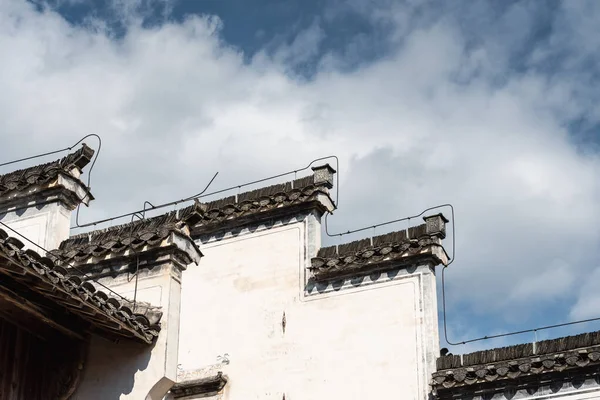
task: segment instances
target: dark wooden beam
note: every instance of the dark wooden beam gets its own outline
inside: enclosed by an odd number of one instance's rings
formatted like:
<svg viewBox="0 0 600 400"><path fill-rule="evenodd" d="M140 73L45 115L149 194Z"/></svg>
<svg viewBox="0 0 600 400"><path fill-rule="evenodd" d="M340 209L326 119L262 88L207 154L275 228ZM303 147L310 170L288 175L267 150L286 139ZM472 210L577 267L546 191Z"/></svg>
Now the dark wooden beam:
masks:
<svg viewBox="0 0 600 400"><path fill-rule="evenodd" d="M41 333L39 328L34 328L29 324L21 322L21 319L17 319L9 310L0 309L0 320L4 320L9 323L39 339L45 342L49 340L46 334Z"/></svg>
<svg viewBox="0 0 600 400"><path fill-rule="evenodd" d="M0 269L2 272L17 275L26 275L26 272L22 267L15 264L7 260L6 262L0 262Z"/></svg>
<svg viewBox="0 0 600 400"><path fill-rule="evenodd" d="M7 282L3 280L4 281L0 281L0 299L9 303L15 307L37 318L54 329L70 337L81 340L85 340L81 330L72 328L73 324L67 322L66 318L59 318L55 313L43 308L24 297L19 294L11 288L8 287Z"/></svg>

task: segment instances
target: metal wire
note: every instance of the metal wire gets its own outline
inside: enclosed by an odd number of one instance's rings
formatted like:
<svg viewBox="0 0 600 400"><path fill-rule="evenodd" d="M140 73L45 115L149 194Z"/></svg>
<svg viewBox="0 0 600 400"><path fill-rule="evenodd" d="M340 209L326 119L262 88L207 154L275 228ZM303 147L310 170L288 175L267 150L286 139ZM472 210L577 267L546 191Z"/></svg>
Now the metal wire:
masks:
<svg viewBox="0 0 600 400"><path fill-rule="evenodd" d="M91 182L92 172L102 148L102 140L100 136L96 134L88 134L79 140L71 146L66 147L62 149L57 150L43 153L32 156L19 159L7 162L0 164L0 167L17 163L38 158L63 152L72 150L75 147L81 143L86 139L92 137L96 138L98 141L98 147L95 151L94 157L87 173L87 192L82 200L85 201L89 196L89 192L91 188ZM81 203L77 206L76 213L76 225L78 225Z"/></svg>
<svg viewBox="0 0 600 400"><path fill-rule="evenodd" d="M122 218L127 216L131 216L131 223L136 216L144 221L146 212L147 211L155 210L211 195L222 193L236 188L240 188L274 179L305 170L311 167L315 162L333 158L336 162L336 169L338 173L336 177L336 202L333 203L336 209L339 197L339 160L337 156L333 155L315 159L303 168L257 180L243 184L213 192L208 194L204 194L212 184L218 174L216 173L201 192L185 198L156 206L148 201L144 202L143 209L105 219L83 224L79 223L80 208L81 204L77 206L76 215L75 226L70 228L71 229L88 227ZM0 164L0 167L55 154L70 150L90 137L95 137L98 141L98 148L95 152L93 160L88 171L87 184L88 194L87 192L83 200L89 196L89 192L91 188L91 180L92 172L102 147L102 140L100 136L96 134L88 134L71 146L61 149L11 161ZM20 236L28 242L47 253L51 254L48 250L44 248L10 227L0 220L0 224ZM134 293L134 306L135 308L139 268L139 255L136 250L136 287ZM124 300L128 300L105 285L93 279L89 279ZM82 274L83 279L89 275L72 264L67 262L63 259L62 261L67 265ZM133 228L132 226L131 237L133 233ZM149 208L145 208L148 204Z"/></svg>
<svg viewBox="0 0 600 400"><path fill-rule="evenodd" d="M448 339L447 326L447 320L445 278L445 269L455 261L455 226L454 209L451 204L445 204L426 209L419 214L353 230L340 233L329 233L328 226L329 211L325 216L325 230L328 237L342 236L367 230L419 217L428 211L444 207L450 207L452 216L452 257L442 269L442 300L444 335L446 342L450 345L460 345L484 340L540 331L550 329L595 321L599 321L600 317L557 324L487 336L457 342L453 342ZM334 202L334 210L339 208L339 179L340 175L339 160L337 156L333 155L314 159L306 167L261 179L209 193L204 194L219 173L217 172L202 191L195 195L175 201L156 206L145 200L143 209L128 213L84 224L79 223L80 204L77 208L76 215L76 225L70 229L89 227L129 216L133 219L136 215L143 220L147 211L155 210L204 197L221 193L285 176L298 173L311 167L315 162L333 158L336 162L336 198ZM91 186L91 175L102 146L102 141L100 136L96 134L88 134L71 146L61 149L7 162L0 163L0 167L59 153L69 151L89 137L95 137L98 141L98 148L95 153L92 163L88 172L87 185L88 191ZM23 238L35 246L49 254L49 251L27 238L1 221L2 225ZM127 300L122 296L100 282L90 279L102 287L121 298ZM70 263L65 263L71 267L85 276L88 275ZM136 279L139 266L139 255L136 270ZM151 208L146 208L147 204Z"/></svg>
<svg viewBox="0 0 600 400"><path fill-rule="evenodd" d="M90 137L94 137L97 138L99 143L98 148L95 152L94 158L88 172L88 178L87 185L89 189L91 178L91 173L93 169L101 149L102 143L101 137L96 134L88 134L79 140L71 146L61 149L49 152L47 152L28 157L23 158L7 162L1 163L0 167L17 163L51 155L71 150L86 139Z"/></svg>
<svg viewBox="0 0 600 400"><path fill-rule="evenodd" d="M0 164L0 167L17 163L37 158L55 154L66 151L72 149L69 147L66 148L50 152L44 153L29 157L18 159L13 161L5 162Z"/></svg>
<svg viewBox="0 0 600 400"><path fill-rule="evenodd" d="M82 228L93 226L137 214L141 214L146 212L180 204L189 201L213 195L222 193L239 188L259 183L278 178L305 170L309 168L316 162L332 158L336 160L336 167L339 171L339 160L337 156L333 155L315 159L309 163L306 167L275 175L265 178L230 187L209 193L205 193L208 189L218 174L218 172L215 174L206 186L200 193L178 200L146 208L145 204L143 209L130 212L119 215L82 224L77 223L76 226L72 226L71 229ZM336 209L339 196L339 174L337 174L336 195L336 202L334 202L334 206Z"/></svg>
<svg viewBox="0 0 600 400"><path fill-rule="evenodd" d="M85 138L90 137L96 137L98 140L98 148L95 153L92 163L88 172L87 183L87 191L82 201L83 203L90 194L91 188L91 175L97 159L100 153L102 146L102 141L100 136L95 134L90 134L85 137L78 142L82 142ZM76 213L75 224L79 226L79 217L81 205L81 201L77 206Z"/></svg>
<svg viewBox="0 0 600 400"><path fill-rule="evenodd" d="M429 211L442 208L447 207L451 209L451 221L454 230L454 209L451 204L443 204L428 208L424 210L420 213L416 215L405 217L398 219L392 220L378 224L364 227L339 233L329 233L328 227L327 218L330 213L327 213L325 217L325 229L326 233L329 237L342 236L363 231L391 224L409 220L420 217ZM453 229L453 254L450 263L454 260L454 252L455 246L454 231Z"/></svg>
<svg viewBox="0 0 600 400"><path fill-rule="evenodd" d="M536 333L538 331L596 321L600 321L600 317L586 319L551 325L493 335L489 335L457 342L453 342L448 338L446 298L445 271L455 260L455 251L456 247L455 234L455 221L454 208L450 203L437 206L428 208L416 215L402 218L385 222L380 224L369 226L340 233L329 233L328 228L327 219L329 212L325 217L325 229L326 233L329 237L342 236L363 231L370 229L374 229L381 226L387 225L420 217L425 213L432 210L445 207L449 207L451 211L452 239L452 255L447 264L442 267L442 305L443 323L444 337L446 342L451 346L462 345L469 343L491 339L517 335L527 333Z"/></svg>
<svg viewBox="0 0 600 400"><path fill-rule="evenodd" d="M42 250L47 254L51 254L54 257L58 257L53 254L48 250L43 247L25 236L9 226L5 222L0 221L0 225L1 225L18 235L31 244ZM92 278L88 279L88 281L92 281L107 290L124 300L129 301L129 300L125 298L105 285ZM88 274L78 268L61 257L64 264L65 264L72 268L76 271L82 274L82 278L86 278Z"/></svg>
<svg viewBox="0 0 600 400"><path fill-rule="evenodd" d="M556 324L523 330L504 333L500 334L485 336L473 339L470 339L458 342L453 342L448 339L446 317L445 287L444 282L445 278L444 273L447 266L444 266L442 270L442 291L443 313L444 336L447 343L453 346L460 345L485 340L510 336L528 333L534 333L538 331L573 325L600 320L600 317L592 318L588 319Z"/></svg>
<svg viewBox="0 0 600 400"><path fill-rule="evenodd" d="M157 206L153 206L147 209L145 203L143 209L104 219L91 222L90 223L82 224L77 223L76 226L71 227L70 229L89 227L108 222L118 219L138 214L145 215L145 212L166 207L184 202L200 197L210 186L218 174L218 171L212 178L206 186L203 191L194 197L182 199L175 201L163 204Z"/></svg>

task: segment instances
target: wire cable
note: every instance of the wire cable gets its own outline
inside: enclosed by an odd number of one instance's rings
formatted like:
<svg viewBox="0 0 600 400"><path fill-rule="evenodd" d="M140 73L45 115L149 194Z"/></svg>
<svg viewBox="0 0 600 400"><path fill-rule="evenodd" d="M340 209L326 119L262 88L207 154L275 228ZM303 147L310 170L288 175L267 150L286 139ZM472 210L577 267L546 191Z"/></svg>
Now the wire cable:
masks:
<svg viewBox="0 0 600 400"><path fill-rule="evenodd" d="M455 241L454 236L454 209L452 205L448 203L430 207L415 215L392 220L378 224L364 227L339 233L330 233L328 229L327 217L331 213L327 213L325 217L325 229L327 236L331 237L342 236L359 232L391 224L409 220L414 219L420 217L429 211L433 210L447 207L451 209L451 220L453 228L453 253L452 258L448 265L454 260Z"/></svg>
<svg viewBox="0 0 600 400"><path fill-rule="evenodd" d="M67 151L71 149L72 148L68 147L63 149L40 154L28 157L6 162L0 164L0 167L17 163L37 158L55 154L62 152Z"/></svg>
<svg viewBox="0 0 600 400"><path fill-rule="evenodd" d="M209 193L205 193L218 175L218 172L215 174L206 186L200 193L174 201L169 202L146 208L145 204L143 209L118 215L103 219L98 220L83 224L78 223L70 228L71 229L83 228L97 225L133 215L177 205L189 201L217 194L220 194L228 191L278 178L306 170L311 167L314 163L328 159L336 159L336 166L339 170L339 160L337 156L332 155L315 159L309 163L306 167L283 173L257 180L219 190ZM336 203L338 202L339 194L339 175L338 173L336 188L337 186L335 208L337 208Z"/></svg>
<svg viewBox="0 0 600 400"><path fill-rule="evenodd" d="M88 134L79 140L71 146L61 149L53 151L43 153L32 156L19 159L2 163L0 163L0 167L34 159L60 153L65 151L69 151L71 150L86 139L90 137L94 137L98 139L99 143L98 149L96 150L95 155L88 173L88 189L90 184L91 176L91 172L95 164L101 149L101 139L99 135L95 134Z"/></svg>
<svg viewBox="0 0 600 400"><path fill-rule="evenodd" d="M517 335L527 333L535 333L539 331L596 321L600 321L600 317L586 319L538 327L524 330L514 331L493 335L488 335L456 342L452 341L448 338L448 331L446 299L445 270L455 261L456 242L455 237L455 221L454 208L450 203L424 209L421 213L408 217L397 219L374 225L339 233L330 233L328 229L328 222L327 218L329 214L328 212L325 217L325 229L326 233L329 237L342 236L367 230L420 217L427 212L438 208L449 207L451 211L452 239L452 255L447 264L443 266L441 275L442 291L442 304L443 326L444 338L447 344L452 346L463 345L469 343L491 339Z"/></svg>
<svg viewBox="0 0 600 400"><path fill-rule="evenodd" d="M447 265L442 268L442 297L443 317L444 337L446 342L451 346L462 345L469 343L485 340L504 337L512 336L527 333L535 333L539 331L568 326L595 321L599 321L600 317L591 318L587 319L568 322L528 329L503 333L502 334L490 335L457 342L453 342L448 339L447 326L447 313L446 306L445 283L445 271L448 265Z"/></svg>

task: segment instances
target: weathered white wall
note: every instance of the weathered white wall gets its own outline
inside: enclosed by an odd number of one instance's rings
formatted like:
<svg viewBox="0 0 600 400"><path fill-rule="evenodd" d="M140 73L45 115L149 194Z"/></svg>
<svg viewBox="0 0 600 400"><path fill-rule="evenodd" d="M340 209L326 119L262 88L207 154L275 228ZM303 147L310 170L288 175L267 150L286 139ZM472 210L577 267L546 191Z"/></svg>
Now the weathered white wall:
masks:
<svg viewBox="0 0 600 400"><path fill-rule="evenodd" d="M505 393L497 393L492 396L489 395L484 398L487 400L549 400L559 400L563 399L568 400L581 400L600 399L600 386L595 379L587 379L584 383L575 387L570 383L564 383L559 387L553 387L546 385L539 387L535 393L529 394L526 389L521 389L515 392ZM457 397L457 399L480 400L485 399L480 395L474 395L466 393L463 397Z"/></svg>
<svg viewBox="0 0 600 400"><path fill-rule="evenodd" d="M577 400L600 399L600 388L591 389L578 390L561 393L536 395L528 397L527 398L532 400L537 399L541 400L544 399L560 399Z"/></svg>
<svg viewBox="0 0 600 400"><path fill-rule="evenodd" d="M159 271L154 271L138 280L137 300L150 303L155 306L162 306L161 332L153 346L139 344L126 340L116 343L109 342L100 338L94 338L90 344L89 354L84 370L83 378L73 399L78 400L130 400L157 400L162 398L176 380L178 347L180 292L181 288L179 279L172 266L165 266ZM127 275L121 275L110 284L111 289L125 297L133 299L135 280L128 281Z"/></svg>
<svg viewBox="0 0 600 400"><path fill-rule="evenodd" d="M0 220L19 233L40 246L48 250L56 249L62 241L69 237L71 212L58 202L47 204L38 209L34 206L17 211L2 212L0 209ZM29 248L43 255L43 251L13 232L4 229L10 235L16 237L25 244L25 248ZM0 228L4 228L1 224Z"/></svg>
<svg viewBox="0 0 600 400"><path fill-rule="evenodd" d="M427 385L438 350L435 278L428 267L415 268L412 273L406 272L363 279L361 283L347 283L339 291L329 287L320 293L315 289L309 294L304 292L305 268L320 242L318 225L312 216L298 222L250 232L201 245L204 256L199 266L191 266L183 273L179 362L182 371L191 371L217 363L222 355L228 354L229 364L222 364L222 370L229 378L224 399L231 400L269 399L304 400L385 398L425 400L429 390ZM284 312L286 321L285 334L282 325Z"/></svg>

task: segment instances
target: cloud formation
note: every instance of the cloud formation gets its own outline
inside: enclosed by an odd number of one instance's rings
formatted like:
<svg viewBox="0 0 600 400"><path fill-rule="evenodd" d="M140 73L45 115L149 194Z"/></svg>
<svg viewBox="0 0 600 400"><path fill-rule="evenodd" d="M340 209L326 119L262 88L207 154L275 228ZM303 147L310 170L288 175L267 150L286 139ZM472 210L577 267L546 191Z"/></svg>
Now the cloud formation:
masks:
<svg viewBox="0 0 600 400"><path fill-rule="evenodd" d="M598 2L541 3L519 2L492 9L489 2L470 2L443 9L424 3L375 2L367 9L364 2L348 2L344 12L359 13L374 25L374 37L359 35L335 50L322 50L328 19L339 18L340 9L331 9L291 41L249 55L221 39L222 20L214 16L189 16L180 22L168 19L148 26L139 15L139 6L119 8L126 32L116 37L104 20L88 18L84 25L72 25L52 7L38 8L27 2L10 0L0 3L0 52L5 55L0 66L0 130L3 140L0 156L4 160L69 145L90 131L102 135L103 147L91 187L97 199L91 208L82 211L82 221L139 208L145 199L157 203L188 196L200 190L215 171L220 171L214 190L304 166L312 159L334 153L341 158L340 210L329 219L331 231L346 230L411 215L437 204L451 202L457 210L457 260L448 271L448 302L453 339L515 327L524 328L592 315L598 301L580 280L598 273L599 157L588 134L598 125L597 59L593 21L600 16ZM366 64L358 61L378 35L384 35L386 44ZM304 74L302 66L310 65L311 74Z"/></svg>

